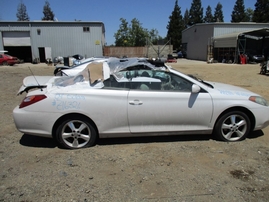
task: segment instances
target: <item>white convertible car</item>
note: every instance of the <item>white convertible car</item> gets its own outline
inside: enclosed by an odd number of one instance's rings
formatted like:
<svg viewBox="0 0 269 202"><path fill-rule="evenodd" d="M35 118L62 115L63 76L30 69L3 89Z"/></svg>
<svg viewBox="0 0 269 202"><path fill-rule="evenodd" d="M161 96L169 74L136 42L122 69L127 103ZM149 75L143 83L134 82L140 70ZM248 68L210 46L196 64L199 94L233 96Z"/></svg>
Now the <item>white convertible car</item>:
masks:
<svg viewBox="0 0 269 202"><path fill-rule="evenodd" d="M193 134L213 134L219 139L225 141L241 141L252 131L262 129L269 125L269 110L268 103L264 98L257 94L235 86L220 83L203 81L194 77L183 74L162 63L137 58L121 59L112 58L102 62L105 78L91 82L89 68L87 67L75 76L50 77L34 76L26 77L18 94L27 93L21 104L14 109L13 114L16 127L22 133L48 137L52 137L63 147L72 149L81 148L94 145L97 138L147 136Z"/></svg>

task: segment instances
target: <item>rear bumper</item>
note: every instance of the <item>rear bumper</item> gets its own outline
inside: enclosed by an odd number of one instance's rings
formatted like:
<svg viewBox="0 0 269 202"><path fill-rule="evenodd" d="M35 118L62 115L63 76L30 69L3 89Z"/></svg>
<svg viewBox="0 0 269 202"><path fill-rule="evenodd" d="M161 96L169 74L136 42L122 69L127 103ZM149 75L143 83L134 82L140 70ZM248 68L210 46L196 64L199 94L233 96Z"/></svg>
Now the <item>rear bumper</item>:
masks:
<svg viewBox="0 0 269 202"><path fill-rule="evenodd" d="M52 129L57 119L60 115L61 114L53 113L35 112L31 112L21 109L17 106L13 111L13 117L16 128L22 133L39 136L48 137L52 137Z"/></svg>

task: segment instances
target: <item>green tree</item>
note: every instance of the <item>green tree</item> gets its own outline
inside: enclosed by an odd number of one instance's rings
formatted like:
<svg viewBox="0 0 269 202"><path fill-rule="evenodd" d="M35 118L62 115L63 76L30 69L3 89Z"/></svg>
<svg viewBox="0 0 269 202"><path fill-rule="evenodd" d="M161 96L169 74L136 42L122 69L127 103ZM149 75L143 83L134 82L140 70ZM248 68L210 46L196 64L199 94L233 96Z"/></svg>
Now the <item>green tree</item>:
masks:
<svg viewBox="0 0 269 202"><path fill-rule="evenodd" d="M48 1L46 0L45 3L44 8L43 6L43 11L44 17L41 19L44 21L54 21L54 14L50 7L50 5Z"/></svg>
<svg viewBox="0 0 269 202"><path fill-rule="evenodd" d="M247 8L245 13L246 15L246 17L245 21L248 22L252 22L254 12L252 8Z"/></svg>
<svg viewBox="0 0 269 202"><path fill-rule="evenodd" d="M126 19L120 18L121 23L118 31L114 34L115 40L115 45L118 46L129 46L129 40L130 42L129 38L130 38L129 34L128 21L127 23Z"/></svg>
<svg viewBox="0 0 269 202"><path fill-rule="evenodd" d="M161 41L163 41L163 39L161 36L160 37L157 29L151 29L148 33L150 42L153 44L158 45L156 44L160 44L160 40ZM161 42L162 45L164 43L162 42Z"/></svg>
<svg viewBox="0 0 269 202"><path fill-rule="evenodd" d="M215 9L214 16L214 22L224 22L224 18L222 8L223 7L221 3L219 1Z"/></svg>
<svg viewBox="0 0 269 202"><path fill-rule="evenodd" d="M169 16L169 21L167 27L167 37L166 35L167 40L171 40L171 44L172 44L174 49L179 49L181 45L181 42L182 32L184 28L184 24L183 19L181 14L181 10L179 6L178 5L178 0L176 0L175 3L174 9L172 12L171 16Z"/></svg>
<svg viewBox="0 0 269 202"><path fill-rule="evenodd" d="M131 46L142 46L146 45L146 42L149 35L148 34L148 30L143 28L141 23L135 18L131 20L131 26L129 30L130 36L130 40Z"/></svg>
<svg viewBox="0 0 269 202"><path fill-rule="evenodd" d="M231 16L231 22L244 22L246 19L245 8L244 4L244 0L236 0Z"/></svg>
<svg viewBox="0 0 269 202"><path fill-rule="evenodd" d="M21 1L18 6L17 11L17 15L16 13L17 19L17 21L29 21L30 19L27 13L27 10L25 4Z"/></svg>
<svg viewBox="0 0 269 202"><path fill-rule="evenodd" d="M204 21L205 23L209 23L214 22L214 18L212 14L212 10L210 6L209 5L206 9L205 18L204 16Z"/></svg>
<svg viewBox="0 0 269 202"><path fill-rule="evenodd" d="M141 23L135 18L131 21L131 25L130 26L126 20L127 19L120 18L121 23L118 31L114 34L115 40L115 45L118 46L127 46L131 47L138 46L142 46L146 45L147 41L147 39L150 35L147 29L143 28Z"/></svg>
<svg viewBox="0 0 269 202"><path fill-rule="evenodd" d="M203 9L201 4L201 0L193 0L189 13L189 25L191 26L198 23L203 23Z"/></svg>
<svg viewBox="0 0 269 202"><path fill-rule="evenodd" d="M255 7L253 17L253 22L262 23L268 23L269 21L269 0L257 0L256 4L255 2Z"/></svg>
<svg viewBox="0 0 269 202"><path fill-rule="evenodd" d="M187 9L186 8L183 19L184 28L187 28L189 24L189 10Z"/></svg>

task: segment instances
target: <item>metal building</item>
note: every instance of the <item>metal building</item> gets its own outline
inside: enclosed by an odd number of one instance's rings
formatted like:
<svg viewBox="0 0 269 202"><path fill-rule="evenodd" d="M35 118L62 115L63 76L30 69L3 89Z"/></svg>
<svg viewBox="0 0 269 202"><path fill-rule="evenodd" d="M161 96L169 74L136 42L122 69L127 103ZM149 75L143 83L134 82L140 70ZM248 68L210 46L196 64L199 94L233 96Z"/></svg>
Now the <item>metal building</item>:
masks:
<svg viewBox="0 0 269 202"><path fill-rule="evenodd" d="M103 22L84 22L80 21L66 22L42 21L31 21L33 22L22 21L14 22L0 21L0 50L4 50L8 51L8 54L15 56L27 62L32 62L36 59L41 62L45 62L47 58L52 58L60 56L66 57L79 54L85 57L103 56L103 48L105 44L105 30Z"/></svg>
<svg viewBox="0 0 269 202"><path fill-rule="evenodd" d="M264 47L269 46L269 23L210 23L206 24L196 24L182 31L182 49L187 52L187 58L197 60L208 61L211 57L216 61L221 62L225 61L238 62L239 54L244 54L253 53L262 54Z"/></svg>

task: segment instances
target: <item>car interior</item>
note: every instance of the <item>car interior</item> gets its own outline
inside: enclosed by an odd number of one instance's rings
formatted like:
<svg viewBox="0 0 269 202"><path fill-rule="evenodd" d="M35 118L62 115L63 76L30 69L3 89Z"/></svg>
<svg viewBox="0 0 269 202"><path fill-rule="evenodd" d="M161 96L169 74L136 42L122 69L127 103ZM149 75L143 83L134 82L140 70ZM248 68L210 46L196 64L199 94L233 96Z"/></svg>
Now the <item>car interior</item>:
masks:
<svg viewBox="0 0 269 202"><path fill-rule="evenodd" d="M146 91L150 90L157 91L155 90L164 91L185 91L190 92L191 90L192 83L183 78L175 75L169 72L156 70L132 70L128 71L121 71L109 76L111 77L104 81L104 88L109 88L126 89Z"/></svg>

